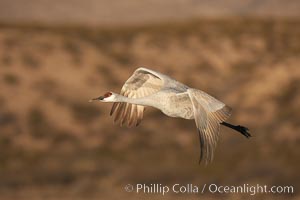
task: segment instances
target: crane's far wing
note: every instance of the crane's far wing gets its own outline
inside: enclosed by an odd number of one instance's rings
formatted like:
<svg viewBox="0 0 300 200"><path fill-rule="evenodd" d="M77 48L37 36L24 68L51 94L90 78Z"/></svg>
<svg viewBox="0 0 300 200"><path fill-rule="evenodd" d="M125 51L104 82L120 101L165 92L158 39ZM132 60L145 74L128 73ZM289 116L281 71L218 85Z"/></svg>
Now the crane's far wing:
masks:
<svg viewBox="0 0 300 200"><path fill-rule="evenodd" d="M132 75L125 83L122 88L120 94L129 98L140 98L148 96L153 94L159 91L163 87L164 81L160 77L153 73L153 71L149 71L145 68L138 68ZM120 122L121 127L125 122L130 127L133 125L138 126L141 121L143 117L144 106L127 103L121 102L117 102L113 104L110 115L114 115L114 122Z"/></svg>
<svg viewBox="0 0 300 200"><path fill-rule="evenodd" d="M223 103L211 96L204 92L200 90L192 89L188 89L187 91L191 100L193 106L195 122L198 130L199 136L201 153L200 154L200 158L199 162L204 160L206 164L213 160L214 152L218 140L220 123L226 120L230 116L231 112L231 108L227 106Z"/></svg>

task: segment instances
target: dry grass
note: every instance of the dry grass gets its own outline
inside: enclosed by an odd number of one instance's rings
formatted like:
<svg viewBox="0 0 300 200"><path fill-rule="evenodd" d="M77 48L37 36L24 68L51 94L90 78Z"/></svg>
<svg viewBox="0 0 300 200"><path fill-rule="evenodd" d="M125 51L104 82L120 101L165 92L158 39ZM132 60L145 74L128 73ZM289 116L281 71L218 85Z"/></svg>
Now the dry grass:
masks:
<svg viewBox="0 0 300 200"><path fill-rule="evenodd" d="M276 185L292 185L296 188L300 187L298 178L299 158L299 120L300 40L300 21L244 20L228 20L194 21L176 24L159 24L140 27L127 27L106 29L77 27L45 27L4 25L0 25L0 92L0 144L2 148L0 156L0 192L3 199L18 199L23 198L40 199L46 197L50 199L118 199L122 197L133 199L139 199L145 197L126 193L122 188L128 183L160 183L164 184L185 183L193 183L199 185L206 183L230 184L237 185L246 183ZM137 66L146 66L165 73L191 86L204 90L225 102L235 110L229 122L242 124L249 127L254 137L248 140L225 128L221 129L221 137L213 164L207 167L198 165L199 146L194 122L169 118L154 109L147 109L145 119L139 127L132 129L115 126L109 116L110 104L88 104L88 100L110 90L118 93L122 84ZM230 195L218 196L205 194L203 197L211 198L218 197L230 199ZM185 195L168 195L166 199L185 198ZM299 198L298 194L290 196L281 194L278 198ZM237 199L248 197L235 195ZM254 198L270 197L265 195ZM158 200L163 196L155 196Z"/></svg>

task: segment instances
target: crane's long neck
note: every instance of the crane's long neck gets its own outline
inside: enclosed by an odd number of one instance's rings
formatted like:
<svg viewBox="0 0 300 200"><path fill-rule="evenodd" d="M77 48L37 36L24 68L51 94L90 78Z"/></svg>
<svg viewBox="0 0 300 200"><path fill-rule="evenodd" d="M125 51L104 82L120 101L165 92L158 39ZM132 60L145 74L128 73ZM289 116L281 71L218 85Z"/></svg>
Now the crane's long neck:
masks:
<svg viewBox="0 0 300 200"><path fill-rule="evenodd" d="M129 98L121 95L117 95L116 98L116 102L124 102L138 105L149 106L157 107L156 102L153 98L149 97L135 98Z"/></svg>

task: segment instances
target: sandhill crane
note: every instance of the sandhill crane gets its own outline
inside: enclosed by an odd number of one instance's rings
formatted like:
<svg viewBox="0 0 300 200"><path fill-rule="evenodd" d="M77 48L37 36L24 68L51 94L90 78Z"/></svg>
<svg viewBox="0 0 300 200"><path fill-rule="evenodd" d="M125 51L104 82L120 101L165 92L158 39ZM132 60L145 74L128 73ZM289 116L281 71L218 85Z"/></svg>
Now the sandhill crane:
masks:
<svg viewBox="0 0 300 200"><path fill-rule="evenodd" d="M236 126L225 122L231 113L231 108L215 98L200 90L189 87L161 73L145 68L138 68L125 83L122 88L120 94L112 92L108 92L101 96L90 100L90 101L97 100L104 102L114 102L110 114L110 115L114 115L114 122L119 122L122 126L125 122L130 127L133 125L139 125L143 117L143 113L146 106L151 106L160 110L169 117L177 117L187 119L194 119L198 130L200 145L200 155L199 164L203 159L206 164L212 161L219 134L220 124L236 130L248 138L251 136L248 132L249 129L240 125Z"/></svg>

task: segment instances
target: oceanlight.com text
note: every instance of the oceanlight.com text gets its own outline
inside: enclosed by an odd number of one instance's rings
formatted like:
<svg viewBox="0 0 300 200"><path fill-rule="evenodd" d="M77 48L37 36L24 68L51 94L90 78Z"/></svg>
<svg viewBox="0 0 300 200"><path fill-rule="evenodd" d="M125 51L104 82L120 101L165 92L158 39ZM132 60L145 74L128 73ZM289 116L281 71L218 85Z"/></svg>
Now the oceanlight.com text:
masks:
<svg viewBox="0 0 300 200"><path fill-rule="evenodd" d="M290 194L294 193L294 187L285 185L284 187L279 185L275 186L262 185L258 184L254 185L247 184L237 185L229 185L207 184L200 185L190 184L180 184L176 183L172 185L156 184L137 184L133 185L128 183L124 188L126 192L134 192L138 194L142 193L147 194L160 194L164 195L168 193L193 194L202 194L206 193L217 194L246 194L253 195L265 193L266 194L270 193L271 194Z"/></svg>

